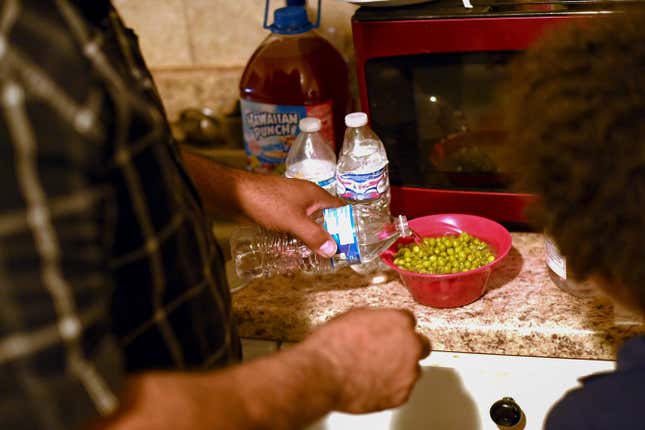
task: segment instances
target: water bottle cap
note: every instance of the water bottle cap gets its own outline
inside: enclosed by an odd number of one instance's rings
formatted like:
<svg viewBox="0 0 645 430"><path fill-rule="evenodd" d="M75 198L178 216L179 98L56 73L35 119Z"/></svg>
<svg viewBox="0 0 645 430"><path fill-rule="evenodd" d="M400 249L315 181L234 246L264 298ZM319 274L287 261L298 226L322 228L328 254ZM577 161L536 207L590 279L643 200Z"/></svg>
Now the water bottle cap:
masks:
<svg viewBox="0 0 645 430"><path fill-rule="evenodd" d="M279 8L274 11L274 22L269 27L273 33L282 34L298 34L306 32L313 29L314 27L308 18L305 8L300 6L289 6L285 7Z"/></svg>
<svg viewBox="0 0 645 430"><path fill-rule="evenodd" d="M307 132L311 133L320 131L321 127L321 123L320 119L311 117L307 117L299 120L299 129L303 132Z"/></svg>
<svg viewBox="0 0 645 430"><path fill-rule="evenodd" d="M364 126L367 124L368 120L367 114L363 112L355 112L349 114L345 116L345 124L347 127L351 127L355 128Z"/></svg>

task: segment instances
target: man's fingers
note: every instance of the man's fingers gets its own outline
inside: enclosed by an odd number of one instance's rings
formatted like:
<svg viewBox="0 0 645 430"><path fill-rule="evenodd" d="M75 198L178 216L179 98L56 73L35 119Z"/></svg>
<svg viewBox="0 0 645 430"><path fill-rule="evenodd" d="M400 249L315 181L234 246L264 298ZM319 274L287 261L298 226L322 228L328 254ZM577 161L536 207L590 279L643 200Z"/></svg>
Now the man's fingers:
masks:
<svg viewBox="0 0 645 430"><path fill-rule="evenodd" d="M343 206L347 203L338 198L333 196L325 191L319 188L318 190L311 190L315 195L312 196L312 202L307 209L307 215L309 216L318 211L327 208L331 208Z"/></svg>
<svg viewBox="0 0 645 430"><path fill-rule="evenodd" d="M431 343L429 339L429 338L422 334L418 333L417 332L417 336L421 345L420 359L422 359L426 357L430 354L431 350Z"/></svg>
<svg viewBox="0 0 645 430"><path fill-rule="evenodd" d="M411 327L415 327L416 325L416 318L413 312L408 309L398 309L396 310L405 316L406 316L409 322Z"/></svg>
<svg viewBox="0 0 645 430"><path fill-rule="evenodd" d="M430 354L431 350L431 343L428 337L416 331L415 334L421 347L420 356L419 358L422 359L426 357ZM407 317L409 323L412 328L416 327L416 318L413 312L408 309L399 309L398 311Z"/></svg>
<svg viewBox="0 0 645 430"><path fill-rule="evenodd" d="M291 229L291 232L306 244L309 248L313 250L318 254L326 258L330 258L336 253L337 247L336 243L326 231L319 225L308 218L303 218L298 220L294 220L294 224Z"/></svg>

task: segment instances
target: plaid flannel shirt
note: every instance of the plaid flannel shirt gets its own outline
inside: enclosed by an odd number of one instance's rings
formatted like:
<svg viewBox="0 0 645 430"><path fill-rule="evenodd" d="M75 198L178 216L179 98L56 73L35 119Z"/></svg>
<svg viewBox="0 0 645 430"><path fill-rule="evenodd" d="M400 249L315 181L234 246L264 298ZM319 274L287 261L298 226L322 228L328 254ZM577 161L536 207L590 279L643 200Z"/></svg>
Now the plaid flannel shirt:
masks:
<svg viewBox="0 0 645 430"><path fill-rule="evenodd" d="M198 197L179 159L150 76L144 65L133 33L124 27L108 0L0 0L0 253L0 429L77 429L97 414L108 415L118 407L118 397L124 373L152 369L200 369L226 365L240 358L240 350L231 315L230 300L219 248L211 236Z"/></svg>

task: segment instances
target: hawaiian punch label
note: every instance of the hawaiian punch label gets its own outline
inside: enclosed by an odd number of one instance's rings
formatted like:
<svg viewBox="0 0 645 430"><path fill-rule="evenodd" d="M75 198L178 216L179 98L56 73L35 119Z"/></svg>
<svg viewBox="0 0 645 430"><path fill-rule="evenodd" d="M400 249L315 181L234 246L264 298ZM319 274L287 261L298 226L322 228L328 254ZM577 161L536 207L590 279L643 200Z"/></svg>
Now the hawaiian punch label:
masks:
<svg viewBox="0 0 645 430"><path fill-rule="evenodd" d="M353 208L350 204L337 208L323 209L324 225L325 230L330 233L337 245L337 254L349 263L359 263L361 262L358 240L356 233L353 212Z"/></svg>
<svg viewBox="0 0 645 430"><path fill-rule="evenodd" d="M249 101L241 99L241 109L245 147L247 158L247 168L253 171L267 173L283 173L285 160L292 143L299 132L298 124L301 119L308 116L320 119L322 123L321 133L334 148L332 114L332 105L331 101L319 105L301 106L276 105Z"/></svg>
<svg viewBox="0 0 645 430"><path fill-rule="evenodd" d="M387 164L380 169L373 172L363 174L349 173L337 175L337 196L351 200L370 200L378 198L388 189L389 185L387 170Z"/></svg>

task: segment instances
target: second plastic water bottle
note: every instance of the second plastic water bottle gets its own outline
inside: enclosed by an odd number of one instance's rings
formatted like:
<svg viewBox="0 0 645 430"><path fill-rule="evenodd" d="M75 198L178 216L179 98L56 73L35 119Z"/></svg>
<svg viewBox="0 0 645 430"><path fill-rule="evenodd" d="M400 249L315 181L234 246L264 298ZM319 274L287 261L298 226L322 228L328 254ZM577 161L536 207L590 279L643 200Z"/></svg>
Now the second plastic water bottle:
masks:
<svg viewBox="0 0 645 430"><path fill-rule="evenodd" d="M285 176L291 178L296 178L308 180L315 183L333 195L335 195L336 189L335 181L336 163L336 157L329 143L325 141L323 137L320 133L321 127L321 122L318 118L307 117L299 121L299 127L300 131L287 156Z"/></svg>
<svg viewBox="0 0 645 430"><path fill-rule="evenodd" d="M369 228L377 231L391 220L390 207L390 193L388 169L388 160L385 148L381 140L367 124L369 120L364 112L354 112L345 117L346 130L336 172L337 182L337 194L347 202L355 205L368 206L373 216ZM352 269L359 273L370 273L379 268L380 261L376 261L371 264L352 265Z"/></svg>
<svg viewBox="0 0 645 430"><path fill-rule="evenodd" d="M345 121L347 127L337 166L337 195L350 203L359 203L371 206L380 221L387 222L390 218L390 197L387 154L383 143L367 124L368 120L367 115L362 112L357 112L346 115Z"/></svg>
<svg viewBox="0 0 645 430"><path fill-rule="evenodd" d="M374 261L385 250L400 237L405 237L412 234L408 226L406 217L401 215L383 225L377 232L372 225L373 213L370 207L348 205L343 207L325 209L316 221L323 225L337 243L337 254L329 260L320 256L289 234L274 232L254 225L241 227L234 232L231 239L231 253L238 278L247 280L255 278L302 271L318 273L331 272L341 267Z"/></svg>

